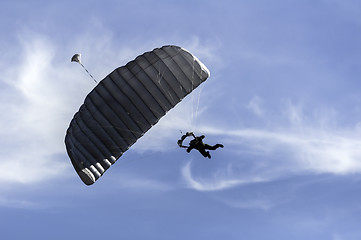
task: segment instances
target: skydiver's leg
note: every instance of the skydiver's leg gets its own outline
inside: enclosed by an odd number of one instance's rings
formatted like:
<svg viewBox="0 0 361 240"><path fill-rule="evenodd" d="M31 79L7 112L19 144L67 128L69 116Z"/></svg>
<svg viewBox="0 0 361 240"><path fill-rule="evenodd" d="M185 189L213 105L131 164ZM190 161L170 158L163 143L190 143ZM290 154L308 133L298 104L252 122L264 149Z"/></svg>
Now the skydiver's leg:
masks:
<svg viewBox="0 0 361 240"><path fill-rule="evenodd" d="M215 150L220 147L222 148L225 147L221 144L217 144L213 146L206 144L205 145L205 149L211 150Z"/></svg>
<svg viewBox="0 0 361 240"><path fill-rule="evenodd" d="M209 152L207 151L204 150L206 149L198 149L198 150L204 157L208 157L210 160L211 157Z"/></svg>

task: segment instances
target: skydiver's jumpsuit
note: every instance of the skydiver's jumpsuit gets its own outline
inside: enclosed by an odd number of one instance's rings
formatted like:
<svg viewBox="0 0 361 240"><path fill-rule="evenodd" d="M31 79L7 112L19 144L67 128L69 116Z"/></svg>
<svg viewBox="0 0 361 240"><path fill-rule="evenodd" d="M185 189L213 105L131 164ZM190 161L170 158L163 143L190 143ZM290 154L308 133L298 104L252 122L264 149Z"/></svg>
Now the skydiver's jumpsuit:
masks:
<svg viewBox="0 0 361 240"><path fill-rule="evenodd" d="M194 139L190 141L189 146L186 151L189 152L193 149L195 149L197 150L205 157L211 158L209 151L205 151L208 150L215 150L220 147L224 148L222 144L217 144L213 146L203 143L202 138L203 140L205 136L203 135L199 137L195 137L193 134Z"/></svg>

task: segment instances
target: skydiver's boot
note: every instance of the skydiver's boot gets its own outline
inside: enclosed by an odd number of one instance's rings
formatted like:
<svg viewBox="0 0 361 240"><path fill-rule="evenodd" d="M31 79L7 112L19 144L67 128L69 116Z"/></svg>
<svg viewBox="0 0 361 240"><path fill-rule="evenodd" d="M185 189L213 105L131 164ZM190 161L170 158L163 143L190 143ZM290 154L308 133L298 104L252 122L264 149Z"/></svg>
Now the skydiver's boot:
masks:
<svg viewBox="0 0 361 240"><path fill-rule="evenodd" d="M218 147L222 148L225 147L221 144L216 144L216 148L220 148Z"/></svg>
<svg viewBox="0 0 361 240"><path fill-rule="evenodd" d="M210 160L211 158L211 156L208 150L206 153L206 158L207 156Z"/></svg>

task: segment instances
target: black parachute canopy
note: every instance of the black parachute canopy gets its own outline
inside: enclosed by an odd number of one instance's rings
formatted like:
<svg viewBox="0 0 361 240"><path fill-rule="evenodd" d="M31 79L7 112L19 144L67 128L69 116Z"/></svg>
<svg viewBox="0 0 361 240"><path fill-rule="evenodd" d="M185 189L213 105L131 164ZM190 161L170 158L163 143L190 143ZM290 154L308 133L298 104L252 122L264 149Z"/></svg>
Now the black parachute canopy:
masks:
<svg viewBox="0 0 361 240"><path fill-rule="evenodd" d="M87 96L83 104L73 118L66 133L65 142L67 152L76 171L83 182L88 185L92 184L126 151L170 110L186 96L209 77L209 71L196 57L186 50L177 46L164 46L145 53L125 65L116 69L104 78Z"/></svg>

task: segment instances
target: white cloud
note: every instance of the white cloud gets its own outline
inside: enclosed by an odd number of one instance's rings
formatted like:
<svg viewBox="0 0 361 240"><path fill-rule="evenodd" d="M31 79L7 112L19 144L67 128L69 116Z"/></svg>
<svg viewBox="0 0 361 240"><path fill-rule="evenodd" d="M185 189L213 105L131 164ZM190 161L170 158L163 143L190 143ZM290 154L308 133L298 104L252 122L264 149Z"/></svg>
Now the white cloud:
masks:
<svg viewBox="0 0 361 240"><path fill-rule="evenodd" d="M65 68L56 69L53 65L53 61L55 50L53 46L44 38L37 36L28 36L31 38L20 42L24 52L18 57L16 64L11 65L4 69L4 75L3 84L6 84L6 94L1 96L1 102L2 116L0 125L1 131L0 166L3 172L0 176L0 182L14 182L31 183L61 175L67 167L67 163L58 161L55 157L56 154L60 154L64 151L62 142L63 138L63 130L66 126L63 121L66 113L67 102L66 98L67 84L71 80L70 75Z"/></svg>
<svg viewBox="0 0 361 240"><path fill-rule="evenodd" d="M156 180L152 179L148 179L140 176L136 176L128 174L123 173L121 176L118 175L115 181L117 182L116 187L129 190L132 191L169 191L173 189L173 187L169 184Z"/></svg>
<svg viewBox="0 0 361 240"><path fill-rule="evenodd" d="M247 106L247 108L253 112L256 115L260 117L263 116L264 112L263 107L263 99L258 96L254 96L250 101Z"/></svg>
<svg viewBox="0 0 361 240"><path fill-rule="evenodd" d="M5 86L1 91L0 95L2 116L0 120L0 134L1 138L0 153L0 166L3 171L0 175L0 183L18 182L19 183L30 184L49 179L64 177L73 173L70 161L67 157L64 142L65 132L72 117L84 100L85 96L95 86L92 81L80 67L69 61L74 51L56 46L51 40L44 36L35 33L24 31L19 36L20 53L15 59L4 66L1 84ZM100 42L109 40L105 37L95 45L91 46L94 54L107 52L111 52L111 46ZM79 35L77 39L71 40L79 43L85 42L84 35ZM103 60L98 58L93 58L93 62L109 63L110 59ZM92 66L91 58L87 58ZM81 49L85 50L84 43Z"/></svg>
<svg viewBox="0 0 361 240"><path fill-rule="evenodd" d="M259 181L272 181L291 174L322 174L327 173L340 175L361 173L361 139L358 132L353 129L346 129L336 124L337 115L335 111L326 109L314 111L314 115L304 111L303 104L293 105L289 101L283 111L283 118L272 119L272 117L264 116L271 124L259 129L249 128L230 129L204 125L198 130L208 136L213 135L222 140L225 146L222 150L232 154L232 159L226 159L220 169L215 172L199 173L193 176L190 162L182 170L182 175L189 188L201 191L210 191L221 190L236 187L242 184L247 184ZM239 173L238 168L250 158L257 160L247 164L253 165ZM326 120L330 118L334 120Z"/></svg>
<svg viewBox="0 0 361 240"><path fill-rule="evenodd" d="M301 132L292 129L278 130L266 130L250 129L233 131L225 130L214 130L209 132L216 134L228 136L229 144L242 146L249 148L257 148L254 152L264 156L264 152L270 157L279 157L287 164L297 170L308 171L319 173L332 173L336 174L361 173L361 163L359 160L361 157L361 139L349 132L327 131L309 128L311 129L305 129Z"/></svg>
<svg viewBox="0 0 361 240"><path fill-rule="evenodd" d="M249 209L258 209L267 210L271 209L275 205L272 201L264 199L260 199L256 197L254 198L249 199L243 200L245 199L240 200L232 199L223 199L222 201L232 208Z"/></svg>
<svg viewBox="0 0 361 240"><path fill-rule="evenodd" d="M200 191L216 191L228 189L239 185L244 184L254 183L267 181L268 180L263 178L254 176L249 178L235 177L230 174L229 168L219 170L213 173L211 177L206 178L196 177L192 176L191 169L191 162L189 161L181 170L183 178L185 182L187 187Z"/></svg>
<svg viewBox="0 0 361 240"><path fill-rule="evenodd" d="M3 207L11 208L26 209L38 209L42 207L42 206L36 203L24 200L11 199L3 198L5 197L0 197L0 206Z"/></svg>
<svg viewBox="0 0 361 240"><path fill-rule="evenodd" d="M304 119L303 106L299 103L296 105L290 102L287 102L287 106L285 108L284 115L288 118L289 122L293 125L300 125L304 123Z"/></svg>

